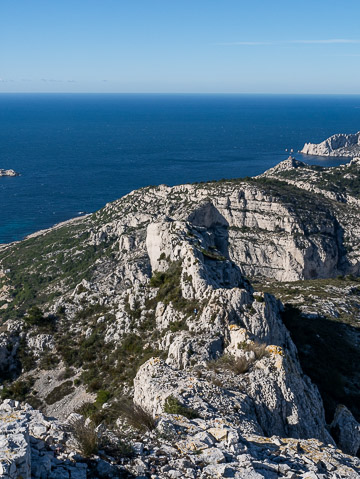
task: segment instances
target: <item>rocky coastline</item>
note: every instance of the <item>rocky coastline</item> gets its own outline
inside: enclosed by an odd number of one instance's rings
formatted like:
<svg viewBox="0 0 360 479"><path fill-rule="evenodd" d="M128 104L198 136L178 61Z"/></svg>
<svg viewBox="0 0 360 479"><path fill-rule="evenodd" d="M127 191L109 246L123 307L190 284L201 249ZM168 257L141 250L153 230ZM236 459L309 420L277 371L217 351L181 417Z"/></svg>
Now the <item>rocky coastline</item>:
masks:
<svg viewBox="0 0 360 479"><path fill-rule="evenodd" d="M359 371L350 364L358 364L360 332L360 244L359 239L360 159L338 168L314 167L290 158L257 177L168 187L164 185L139 189L93 213L0 249L0 367L1 371L0 438L0 470L5 478L83 479L98 478L201 478L232 477L238 479L354 479L360 476Z"/></svg>
<svg viewBox="0 0 360 479"><path fill-rule="evenodd" d="M355 157L360 156L360 132L353 134L335 134L318 144L306 143L300 153L307 155L322 156L345 157Z"/></svg>

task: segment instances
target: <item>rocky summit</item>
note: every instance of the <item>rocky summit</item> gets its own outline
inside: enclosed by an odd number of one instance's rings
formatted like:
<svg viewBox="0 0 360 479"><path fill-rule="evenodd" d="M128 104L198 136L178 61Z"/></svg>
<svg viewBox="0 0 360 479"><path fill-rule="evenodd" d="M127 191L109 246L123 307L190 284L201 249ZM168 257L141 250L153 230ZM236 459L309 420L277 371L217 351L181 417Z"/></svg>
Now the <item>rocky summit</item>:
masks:
<svg viewBox="0 0 360 479"><path fill-rule="evenodd" d="M360 378L357 365L360 358L360 241L360 159L354 159L345 166L330 168L314 167L290 158L258 177L171 186L162 185L140 189L106 206L98 212L65 223L0 248L0 365L1 369L0 442L0 469L4 478L201 478L231 477L241 479L280 478L335 479L360 477Z"/></svg>

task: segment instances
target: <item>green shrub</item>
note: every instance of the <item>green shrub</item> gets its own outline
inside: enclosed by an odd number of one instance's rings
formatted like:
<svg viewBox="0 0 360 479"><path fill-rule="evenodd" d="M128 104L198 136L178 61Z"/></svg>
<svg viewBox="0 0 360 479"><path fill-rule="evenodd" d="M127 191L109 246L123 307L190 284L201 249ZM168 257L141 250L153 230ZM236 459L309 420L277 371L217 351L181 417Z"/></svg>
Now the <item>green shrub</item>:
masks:
<svg viewBox="0 0 360 479"><path fill-rule="evenodd" d="M133 403L134 402L123 398L118 401L112 405L112 414L117 414L124 418L129 425L140 431L152 431L155 427L155 422L151 414L146 411L140 406Z"/></svg>
<svg viewBox="0 0 360 479"><path fill-rule="evenodd" d="M169 267L166 272L159 272L155 271L150 281L150 286L153 287L159 288L156 297L149 301L146 305L148 309L155 309L157 303L162 302L167 305L171 302L175 309L189 315L193 314L195 307L199 312L200 306L198 302L193 300L187 300L182 296L181 283L181 276L182 270L181 261L177 261L175 262L169 263Z"/></svg>
<svg viewBox="0 0 360 479"><path fill-rule="evenodd" d="M32 306L28 311L28 315L24 318L25 322L26 322L33 325L41 324L45 322L45 317L44 319L43 313L39 307L35 306Z"/></svg>
<svg viewBox="0 0 360 479"><path fill-rule="evenodd" d="M32 378L27 379L29 380L18 380L14 382L7 387L5 387L0 391L0 395L1 399L14 399L20 401L24 401L27 397L31 390L31 388L34 382Z"/></svg>
<svg viewBox="0 0 360 479"><path fill-rule="evenodd" d="M73 381L69 380L54 388L45 398L45 400L46 404L51 405L59 401L65 397L73 392L74 392Z"/></svg>
<svg viewBox="0 0 360 479"><path fill-rule="evenodd" d="M152 276L150 280L150 286L153 287L158 287L162 286L165 282L166 278L166 274L163 272L155 271Z"/></svg>
<svg viewBox="0 0 360 479"><path fill-rule="evenodd" d="M60 361L58 357L52 353L48 353L43 356L42 357L39 362L39 367L42 369L47 370L51 370L55 369L58 365Z"/></svg>
<svg viewBox="0 0 360 479"><path fill-rule="evenodd" d="M168 329L172 332L176 332L186 330L188 330L188 327L185 320L181 320L177 321L173 321L169 324Z"/></svg>
<svg viewBox="0 0 360 479"><path fill-rule="evenodd" d="M164 408L164 412L170 414L174 414L181 415L189 419L193 419L201 417L200 416L196 411L181 404L175 397L171 396L169 396L166 400Z"/></svg>
<svg viewBox="0 0 360 479"><path fill-rule="evenodd" d="M217 254L218 253L211 251L203 249L205 248L200 248L200 250L204 257L208 258L212 260L219 261L225 261L226 259L223 255Z"/></svg>
<svg viewBox="0 0 360 479"><path fill-rule="evenodd" d="M86 418L92 418L94 414L98 409L98 405L94 403L88 402L84 402L80 407L76 409L76 413L80 414Z"/></svg>
<svg viewBox="0 0 360 479"><path fill-rule="evenodd" d="M107 402L111 396L110 392L106 390L99 390L97 393L96 402L95 400L96 404L101 406Z"/></svg>
<svg viewBox="0 0 360 479"><path fill-rule="evenodd" d="M259 295L255 295L253 296L255 301L258 302L260 302L261 303L265 301L263 296Z"/></svg>
<svg viewBox="0 0 360 479"><path fill-rule="evenodd" d="M103 386L103 380L99 377L97 377L88 382L87 387L88 392L93 393L98 392ZM83 377L82 375L81 377Z"/></svg>
<svg viewBox="0 0 360 479"><path fill-rule="evenodd" d="M70 424L70 428L81 454L87 457L97 453L99 448L100 441L98 436L95 430L95 426L90 422L89 424L85 425L85 421L82 419L75 419Z"/></svg>

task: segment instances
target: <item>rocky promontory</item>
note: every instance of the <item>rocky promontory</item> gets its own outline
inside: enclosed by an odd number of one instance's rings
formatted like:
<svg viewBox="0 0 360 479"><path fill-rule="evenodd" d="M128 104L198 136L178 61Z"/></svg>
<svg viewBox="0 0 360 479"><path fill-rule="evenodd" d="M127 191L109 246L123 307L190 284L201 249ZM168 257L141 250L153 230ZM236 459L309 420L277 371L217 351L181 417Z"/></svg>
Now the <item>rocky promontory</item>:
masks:
<svg viewBox="0 0 360 479"><path fill-rule="evenodd" d="M322 156L347 157L353 157L360 156L360 132L353 134L336 134L318 144L306 143L300 153L309 155Z"/></svg>
<svg viewBox="0 0 360 479"><path fill-rule="evenodd" d="M0 169L0 177L5 176L9 176L11 177L17 176L21 175L12 169Z"/></svg>
<svg viewBox="0 0 360 479"><path fill-rule="evenodd" d="M0 408L0 457L5 477L86 479L108 477L196 478L231 477L239 479L284 478L340 479L360 477L360 412L359 375L360 269L360 160L335 168L314 167L290 158L257 177L172 186L163 185L139 189L93 213L0 249L0 359L1 397L4 401Z"/></svg>

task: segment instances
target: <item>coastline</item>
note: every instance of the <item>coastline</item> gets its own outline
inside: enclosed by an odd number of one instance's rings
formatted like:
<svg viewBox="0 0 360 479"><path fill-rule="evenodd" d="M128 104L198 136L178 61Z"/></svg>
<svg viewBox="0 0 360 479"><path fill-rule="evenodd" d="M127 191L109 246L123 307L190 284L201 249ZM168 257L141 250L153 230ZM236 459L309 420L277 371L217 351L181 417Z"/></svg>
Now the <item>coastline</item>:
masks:
<svg viewBox="0 0 360 479"><path fill-rule="evenodd" d="M42 229L30 234L19 240L13 241L9 243L0 243L0 251L2 251L9 247L22 242L23 241L37 237L47 233L50 231L57 229L70 224L76 223L76 222L81 220L88 216L89 216L93 213L88 213L83 215L76 217L71 218L67 220L57 223L52 226L48 228Z"/></svg>

